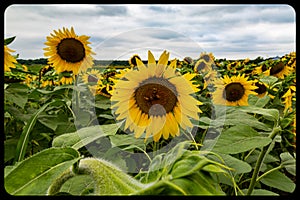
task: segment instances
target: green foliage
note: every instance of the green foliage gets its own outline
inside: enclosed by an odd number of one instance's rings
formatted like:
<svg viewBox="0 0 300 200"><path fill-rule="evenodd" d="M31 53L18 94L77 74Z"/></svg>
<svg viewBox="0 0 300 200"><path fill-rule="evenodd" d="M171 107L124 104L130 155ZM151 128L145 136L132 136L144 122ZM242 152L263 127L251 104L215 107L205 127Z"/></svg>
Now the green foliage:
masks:
<svg viewBox="0 0 300 200"><path fill-rule="evenodd" d="M49 187L54 179L58 177L61 173L78 161L80 157L79 152L71 148L50 148L42 151L18 163L10 168L6 166L5 181L5 188L8 193L12 195L45 195Z"/></svg>
<svg viewBox="0 0 300 200"><path fill-rule="evenodd" d="M264 63L270 68L275 62L260 58L248 61L215 60L216 69L220 77L224 75L235 75L240 71L250 78L267 84L269 94L261 98L250 94L248 100L249 106L227 106L213 105L209 96L214 89L212 85L205 87L203 76L199 74L193 79L202 89L195 95L204 104L199 107L202 111L199 121L193 121L194 127L190 134L186 129L180 132L183 139L172 146L170 140L162 140L156 144L150 140L145 143L142 138L136 138L131 134L126 134L119 128L124 125L115 122L115 117L111 113L111 102L107 96L97 95L90 99L86 96L88 89L80 85L57 85L41 87L41 81L50 77L52 72L32 80L30 84L24 83L28 75L37 77L47 58L27 61L18 59L18 64L9 72L5 72L5 77L18 79L18 82L4 82L4 125L5 129L4 152L4 160L5 168L4 185L7 192L12 195L207 195L225 195L229 196L246 195L265 195L270 196L293 193L295 189L296 165L295 140L295 100L292 100L291 110L286 109L283 96L291 86L295 86L295 72L282 79L272 76L252 74L252 70ZM94 67L101 69L103 73L128 66L128 61L94 62L112 68L106 71L100 66ZM182 63L177 71L181 73L193 72L193 64ZM5 39L5 45L13 42L15 37ZM28 71L22 68L21 64L28 64ZM287 62L293 59L286 55ZM161 151L164 147L168 150Z"/></svg>

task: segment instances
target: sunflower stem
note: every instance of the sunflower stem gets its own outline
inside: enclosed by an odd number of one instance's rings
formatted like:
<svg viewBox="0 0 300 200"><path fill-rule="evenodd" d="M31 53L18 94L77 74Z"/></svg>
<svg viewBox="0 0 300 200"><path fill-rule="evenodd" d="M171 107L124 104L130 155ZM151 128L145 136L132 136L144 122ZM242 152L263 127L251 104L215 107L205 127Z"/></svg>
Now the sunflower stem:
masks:
<svg viewBox="0 0 300 200"><path fill-rule="evenodd" d="M270 144L262 148L262 149L257 160L253 173L250 183L247 193L247 195L251 195L251 194L253 190L255 185L258 181L257 177L262 164L267 152L270 147L272 143L272 141ZM280 126L276 126L278 127L274 127L269 137L269 138L273 140L278 133L280 132L281 128Z"/></svg>
<svg viewBox="0 0 300 200"><path fill-rule="evenodd" d="M79 111L79 92L76 88L75 90L75 94L76 92L75 99L76 111ZM78 82L77 77L75 74L75 86L77 87Z"/></svg>

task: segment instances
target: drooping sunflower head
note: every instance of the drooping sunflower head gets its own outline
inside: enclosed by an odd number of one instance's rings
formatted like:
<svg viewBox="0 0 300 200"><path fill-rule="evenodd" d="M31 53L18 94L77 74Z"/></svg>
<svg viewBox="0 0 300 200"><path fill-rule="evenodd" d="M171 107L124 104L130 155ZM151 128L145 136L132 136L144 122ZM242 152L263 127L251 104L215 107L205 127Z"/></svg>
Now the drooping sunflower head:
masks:
<svg viewBox="0 0 300 200"><path fill-rule="evenodd" d="M96 92L98 85L99 80L102 78L100 71L96 69L91 69L93 70L85 71L87 72L83 74L81 78L82 78L83 83L86 84L90 91L93 95L96 95Z"/></svg>
<svg viewBox="0 0 300 200"><path fill-rule="evenodd" d="M5 72L9 72L11 71L10 68L15 68L15 64L13 63L17 63L16 58L11 55L12 52L16 52L15 51L9 48L5 45L4 46L4 70Z"/></svg>
<svg viewBox="0 0 300 200"><path fill-rule="evenodd" d="M263 63L253 69L252 73L253 75L257 74L261 74L265 72L266 71L268 67L267 67L266 63Z"/></svg>
<svg viewBox="0 0 300 200"><path fill-rule="evenodd" d="M211 64L207 62L203 59L199 59L196 63L194 67L194 72L198 73L203 72L211 71L212 67L211 69Z"/></svg>
<svg viewBox="0 0 300 200"><path fill-rule="evenodd" d="M132 65L133 67L138 65L137 64L136 59L142 60L141 59L139 56L140 55L134 54L128 61L131 67Z"/></svg>
<svg viewBox="0 0 300 200"><path fill-rule="evenodd" d="M213 54L211 53L201 52L200 57L199 59L203 59L205 62L209 63L213 63L215 58Z"/></svg>
<svg viewBox="0 0 300 200"><path fill-rule="evenodd" d="M253 90L257 89L257 86L253 85L255 81L248 81L248 77L245 77L245 74L241 75L239 74L238 76L234 76L230 77L226 75L222 78L214 82L216 89L213 93L212 95L213 101L215 104L227 105L232 106L247 106L248 104L248 95L251 94L257 95L256 94Z"/></svg>
<svg viewBox="0 0 300 200"><path fill-rule="evenodd" d="M125 121L124 129L134 133L136 138L140 137L145 133L145 140L153 135L153 139L156 143L162 137L167 140L171 136L179 136L181 127L185 129L193 126L189 118L199 119L198 113L202 111L197 106L202 104L191 95L199 90L192 80L196 74L177 75L173 66L176 64L176 60L172 61L168 66L169 53L164 50L157 63L151 51L148 51L148 66L144 65L141 61L137 59L137 69L128 71L124 76L116 82L114 91L111 98L112 108L116 116L116 120Z"/></svg>
<svg viewBox="0 0 300 200"><path fill-rule="evenodd" d="M73 72L71 71L64 71L60 73L59 76L60 78L58 82L59 85L65 85L65 84L67 85L72 84L75 78Z"/></svg>
<svg viewBox="0 0 300 200"><path fill-rule="evenodd" d="M260 98L264 97L267 93L267 85L265 83L259 82L255 82L255 86L258 86L256 87L258 88L253 91L256 92L258 97Z"/></svg>
<svg viewBox="0 0 300 200"><path fill-rule="evenodd" d="M183 61L188 64L193 64L193 59L192 58L187 56L187 57L184 58Z"/></svg>
<svg viewBox="0 0 300 200"><path fill-rule="evenodd" d="M276 63L267 71L268 75L274 76L281 79L285 79L284 78L285 75L289 75L293 69L290 67L286 65L285 64L283 61L280 61Z"/></svg>
<svg viewBox="0 0 300 200"><path fill-rule="evenodd" d="M70 30L64 27L63 26L63 30L59 29L58 31L54 30L54 35L53 33L49 34L52 36L47 36L47 40L44 44L49 47L44 48L45 52L44 54L48 59L48 63L54 66L58 73L65 71L73 71L74 75L76 75L80 72L85 70L93 65L93 59L92 54L95 54L88 45L91 43L87 40L91 37L84 35L79 36L75 34L73 27L72 26Z"/></svg>
<svg viewBox="0 0 300 200"><path fill-rule="evenodd" d="M101 77L101 75L100 71L96 70L97 69L93 69L89 71L88 71L84 74L82 76L83 83L88 84L96 84Z"/></svg>

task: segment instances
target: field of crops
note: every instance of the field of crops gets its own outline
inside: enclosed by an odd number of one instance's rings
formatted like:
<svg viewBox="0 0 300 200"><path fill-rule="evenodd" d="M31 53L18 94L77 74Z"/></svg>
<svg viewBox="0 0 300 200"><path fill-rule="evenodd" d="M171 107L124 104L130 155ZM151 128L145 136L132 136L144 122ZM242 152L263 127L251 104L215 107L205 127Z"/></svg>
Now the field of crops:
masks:
<svg viewBox="0 0 300 200"><path fill-rule="evenodd" d="M199 52L199 57L170 60L168 51L162 51L160 57L155 58L150 50L145 53L149 59L142 61L137 54L132 55L124 65L95 65L94 53L90 46L89 37L76 35L73 29L63 29L52 32L46 39L44 51L48 64L20 64L16 56L23 52L15 52L9 48L15 37L4 39L4 188L9 195L214 195L238 196L243 195L290 195L294 193L296 185L296 53L292 52L273 58L264 58L233 60L217 59L212 52Z"/></svg>

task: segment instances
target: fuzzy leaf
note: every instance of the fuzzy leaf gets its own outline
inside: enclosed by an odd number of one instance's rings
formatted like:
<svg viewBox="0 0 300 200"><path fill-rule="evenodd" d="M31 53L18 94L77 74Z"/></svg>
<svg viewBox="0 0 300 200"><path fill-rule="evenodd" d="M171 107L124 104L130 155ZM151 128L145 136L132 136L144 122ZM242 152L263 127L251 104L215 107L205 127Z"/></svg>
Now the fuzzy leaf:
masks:
<svg viewBox="0 0 300 200"><path fill-rule="evenodd" d="M81 129L75 132L71 133L64 134L57 137L53 140L52 146L57 147L63 147L68 146L73 148L78 149L102 137L110 135L114 135L118 129L119 126L116 124L109 124L107 125L99 125L87 127Z"/></svg>
<svg viewBox="0 0 300 200"><path fill-rule="evenodd" d="M49 186L51 185L52 181L60 175L64 171L71 166L80 159L79 152L71 148L49 148L38 153L26 159L21 162L16 164L13 169L10 169L6 174L4 181L5 188L8 193L12 195L45 195Z"/></svg>
<svg viewBox="0 0 300 200"><path fill-rule="evenodd" d="M219 137L217 142L213 149L213 151L226 154L234 154L244 152L253 149L253 148L266 146L268 144L272 141L270 138L261 136L259 133L250 127L246 125L242 125L238 126L234 126L224 131Z"/></svg>

